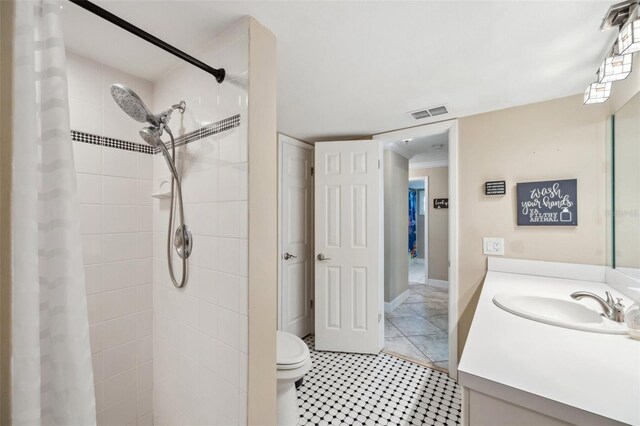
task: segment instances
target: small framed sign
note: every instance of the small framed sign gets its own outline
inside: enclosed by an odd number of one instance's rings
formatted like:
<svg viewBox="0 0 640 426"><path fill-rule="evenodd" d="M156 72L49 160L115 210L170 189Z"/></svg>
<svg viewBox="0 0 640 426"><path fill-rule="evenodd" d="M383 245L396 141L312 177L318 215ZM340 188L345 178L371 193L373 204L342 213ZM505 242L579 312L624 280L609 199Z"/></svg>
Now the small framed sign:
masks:
<svg viewBox="0 0 640 426"><path fill-rule="evenodd" d="M490 182L485 182L485 195L505 195L506 193L506 182L504 181L488 181Z"/></svg>
<svg viewBox="0 0 640 426"><path fill-rule="evenodd" d="M433 203L434 209L447 209L448 207L448 198L434 198L434 202Z"/></svg>
<svg viewBox="0 0 640 426"><path fill-rule="evenodd" d="M517 183L517 225L522 226L577 226L578 222L577 211L577 179L561 180L521 183Z"/></svg>

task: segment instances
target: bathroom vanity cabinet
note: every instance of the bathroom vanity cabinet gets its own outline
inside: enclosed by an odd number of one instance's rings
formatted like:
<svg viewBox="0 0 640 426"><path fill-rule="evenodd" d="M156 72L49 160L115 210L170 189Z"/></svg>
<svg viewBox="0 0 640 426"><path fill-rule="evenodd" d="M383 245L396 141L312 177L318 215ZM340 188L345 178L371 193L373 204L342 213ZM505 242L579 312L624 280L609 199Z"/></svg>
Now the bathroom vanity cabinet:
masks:
<svg viewBox="0 0 640 426"><path fill-rule="evenodd" d="M555 426L571 424L586 425L640 425L640 342L621 334L595 333L545 324L510 313L497 306L492 299L497 294L511 294L534 295L570 299L569 295L576 291L587 291L603 296L607 290L629 306L632 300L605 283L605 267L490 258L488 271L458 370L458 379L463 388L463 424L472 426L485 425L508 425Z"/></svg>
<svg viewBox="0 0 640 426"><path fill-rule="evenodd" d="M465 387L463 391L467 416L466 425L507 426L519 425L536 426L566 426L576 423L569 423L534 410L508 401L473 390ZM530 406L532 401L523 401L526 405ZM600 418L600 422L594 424L603 424Z"/></svg>

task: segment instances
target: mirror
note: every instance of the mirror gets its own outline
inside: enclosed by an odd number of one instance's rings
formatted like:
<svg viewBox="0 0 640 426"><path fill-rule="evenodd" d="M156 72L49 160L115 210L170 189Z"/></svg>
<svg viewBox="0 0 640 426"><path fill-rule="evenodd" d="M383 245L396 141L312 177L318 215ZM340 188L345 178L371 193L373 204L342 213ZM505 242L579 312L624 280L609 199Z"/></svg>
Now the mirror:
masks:
<svg viewBox="0 0 640 426"><path fill-rule="evenodd" d="M612 230L612 262L614 269L640 280L640 93L638 93L619 110L614 114L612 122L612 162L611 166L613 181L611 201L613 205Z"/></svg>

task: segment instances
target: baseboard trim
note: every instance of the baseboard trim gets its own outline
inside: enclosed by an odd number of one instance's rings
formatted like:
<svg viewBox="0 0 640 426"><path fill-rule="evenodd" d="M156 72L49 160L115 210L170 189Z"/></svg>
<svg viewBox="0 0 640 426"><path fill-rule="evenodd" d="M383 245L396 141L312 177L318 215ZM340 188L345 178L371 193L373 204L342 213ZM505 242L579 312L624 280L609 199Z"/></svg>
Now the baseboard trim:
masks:
<svg viewBox="0 0 640 426"><path fill-rule="evenodd" d="M410 295L410 291L411 290L407 289L393 300L390 302L386 302L384 303L384 307L385 313L388 313L392 311L405 301Z"/></svg>
<svg viewBox="0 0 640 426"><path fill-rule="evenodd" d="M428 279L427 281L427 285L435 287L447 289L449 288L449 284L448 281L432 279Z"/></svg>

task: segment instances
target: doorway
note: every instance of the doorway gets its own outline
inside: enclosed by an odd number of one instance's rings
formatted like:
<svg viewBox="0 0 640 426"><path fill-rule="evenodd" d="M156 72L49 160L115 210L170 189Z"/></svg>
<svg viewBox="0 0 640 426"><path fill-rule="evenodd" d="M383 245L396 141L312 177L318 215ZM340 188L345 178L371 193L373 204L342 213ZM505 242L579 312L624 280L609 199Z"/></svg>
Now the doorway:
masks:
<svg viewBox="0 0 640 426"><path fill-rule="evenodd" d="M313 244L313 159L314 153L313 146L284 135L279 135L280 154L279 181L279 221L280 225L279 240L280 249L279 290L278 329L294 334L302 338L314 332L314 287L313 283L314 271Z"/></svg>
<svg viewBox="0 0 640 426"><path fill-rule="evenodd" d="M422 288L407 288L404 297L398 299L396 307L404 302L425 305L410 307L414 314L423 317L417 322L429 321L413 308L423 308L424 314L431 308L430 304L437 303L439 307L445 307L445 312L438 312L440 328L430 323L447 336L437 344L437 350L442 353L446 354L445 358L449 358L447 364L450 376L455 379L457 375L457 271L457 207L456 203L457 183L457 120L449 122L437 123L431 125L378 135L373 135L374 142L379 142L380 152L377 154L373 152L365 154L361 152L351 151L342 153L339 149L347 149L348 146L356 147L357 141L339 142L324 142L323 145L329 147L325 144L336 144L335 148L321 155L317 153L326 162L317 166L318 158L315 158L316 168L326 174L340 176L341 171L348 170L353 176L348 180L351 190L345 191L339 190L338 181L318 192L327 196L327 200L333 200L329 195L345 193L344 195L350 194L354 197L358 192L353 192L353 184L358 182L353 180L358 175L363 175L367 173L381 168L386 172L386 152L385 150L384 161L380 161L383 157L382 148L390 144L398 145L398 143L402 143L404 138L418 138L422 136L430 136L438 134L445 134L449 141L449 151L443 165L446 165L451 159L451 166L446 173L449 178L446 186L449 191L448 197L450 198L449 209L442 209L440 215L444 214L449 220L448 236L445 237L448 243L449 247L440 247L440 251L446 260L445 269L448 274L448 290L437 285L443 280L430 278L431 270L431 257L427 246L429 274L425 273L425 284L421 284ZM318 292L318 288L314 288L309 294L311 304L312 316L315 315L315 325L310 329L313 330L318 323L317 313L321 311L334 316L327 319L334 319L343 318L353 325L360 327L364 330L372 331L376 328L373 320L369 320L369 313L379 311L378 318L380 336L381 348L382 348L385 336L392 337L393 333L388 326L384 313L387 309L386 296L384 301L380 297L380 309L374 309L373 304L367 304L367 308L361 307L357 307L347 301L346 299L339 304L340 309L336 309L319 310L319 307L313 307L314 302L321 306L321 300L313 300L314 294L317 298ZM349 282L356 282L357 274L352 276L349 280L340 278L339 281L337 273L341 268L333 266L332 261L335 262L335 258L340 256L334 256L322 248L318 252L318 247L315 247L316 251L312 252L313 260L313 266L322 266L326 269L321 277L334 277L328 272L335 273L335 277L326 283L334 285L332 287L327 284L326 288L320 288L320 294L336 298L337 301L340 293L331 289L343 288L339 283L340 281ZM341 241L343 237L356 238L352 241L375 241L358 237L366 228L356 227L354 228L345 228L340 232L320 232L321 240L325 243L329 242L334 237L339 238L335 241ZM406 196L409 179L408 163L406 163L403 176L404 180L400 189L399 194L403 198L395 204L404 204L405 208L405 212L399 215L404 222L404 226L401 225L400 233L404 233L405 240L407 237L407 223L407 210L406 212L407 200ZM338 214L339 210L323 208L319 213L328 212L335 212L335 222L339 219L345 226L353 222L354 224L377 223L385 228L383 221L371 217L372 222L359 220L354 222L350 220L351 214L347 215L344 221L342 221L342 213ZM419 325L413 328L423 335L435 335L437 330ZM398 251L404 262L405 271L408 271L407 254L407 243L406 239L402 246L404 251ZM365 198L358 197L350 201L345 199L339 203L334 203L330 205L359 206L354 200L365 200ZM438 361L439 365L431 361L439 357L434 356L428 361L433 368L445 369L445 366L441 359ZM378 173L380 180L380 190L370 192L383 194L382 187L384 183L384 193L387 193L386 183L382 179L382 173ZM348 349L328 349L333 350L375 353L376 350ZM386 276L387 270L386 266L382 265L386 263L386 253L385 254L384 258L380 258L381 262L378 262L382 271ZM384 234L384 238L379 240L384 243L381 247L382 251L386 252L386 230L381 229L380 232ZM283 321L283 309L282 296L279 300L281 304L279 323L281 328ZM360 285L352 288L351 290L369 290L369 286ZM324 320L321 319L320 323L331 328L332 321ZM429 200L425 200L425 208L433 203L432 195ZM428 290L439 291L441 294L423 294ZM292 254L284 250L284 245L281 240L280 248L283 255L287 253ZM391 314L401 320L392 322L406 322L397 313ZM280 296L284 295L282 281L281 281L279 291ZM372 204L365 210L372 213L375 209ZM406 272L404 283L406 287L408 283L408 272ZM380 211L381 217L385 217L387 211L385 206L384 211ZM405 329L406 333L411 334L412 332L406 329L413 326L409 325L407 327L399 326ZM434 348L433 341L430 347L425 349L426 353ZM387 292L386 288L380 288L380 294ZM434 167L438 166L438 162L434 162L429 166ZM355 309L348 312L342 312L346 308ZM314 227L313 225L307 228L313 233ZM285 268L281 267L280 272L282 280L282 274ZM392 325L402 333L397 324ZM280 226L282 230L283 222L281 216ZM326 308L330 308L330 304L324 303ZM363 248L370 245L368 243L363 245L361 244ZM314 186L318 187L318 182L314 182ZM281 186L281 199L283 195L283 191ZM349 161L343 164L342 159ZM384 203L377 204L382 208ZM384 280L376 280L382 284ZM425 329L430 334L424 334ZM321 346L320 350L327 349ZM368 325L359 326L360 323ZM402 151L401 146L397 151ZM335 230L342 229L338 226ZM384 167L381 167L381 163L384 163ZM352 213L360 210L353 210ZM376 163L375 158L379 158ZM317 180L317 176L312 177ZM314 232L318 233L317 228ZM316 270L315 275L319 274ZM367 196L367 202L370 201ZM372 253L377 251L373 249ZM339 198L335 198L336 202ZM348 209L345 213L349 213ZM405 310L404 306L401 310ZM315 148L318 148L317 143ZM318 330L315 330L317 335Z"/></svg>
<svg viewBox="0 0 640 426"><path fill-rule="evenodd" d="M382 173L381 166L382 144L377 141L329 141L317 142L312 146L280 134L280 211L279 314L279 329L303 337L313 332L316 350L377 354L383 347L383 284Z"/></svg>
<svg viewBox="0 0 640 426"><path fill-rule="evenodd" d="M408 265L409 283L418 284L426 284L429 273L428 268L429 264L428 259L428 209L425 208L425 199L428 199L428 176L423 177L410 177L408 185L408 206L409 216L408 237L409 247Z"/></svg>
<svg viewBox="0 0 640 426"><path fill-rule="evenodd" d="M425 261L424 284L416 276L421 269L413 267L410 280L409 267L419 258L418 236L414 246L409 246L409 239L407 234L404 265L407 269L407 291L399 297L397 292L385 306L385 351L425 364L433 368L448 370L450 376L455 379L457 371L457 210L456 202L457 184L457 122L453 120L374 136L374 139L382 140L386 149L405 158L408 169L404 189L398 186L398 190L408 193L410 181L428 177L427 192L424 198L425 216L416 215L415 223L416 231L423 217L428 218L425 224L425 244L424 253ZM420 188L416 188L416 205L420 199ZM410 218L407 210L406 216L410 226ZM415 256L410 252L415 248ZM421 207L416 206L417 214Z"/></svg>

